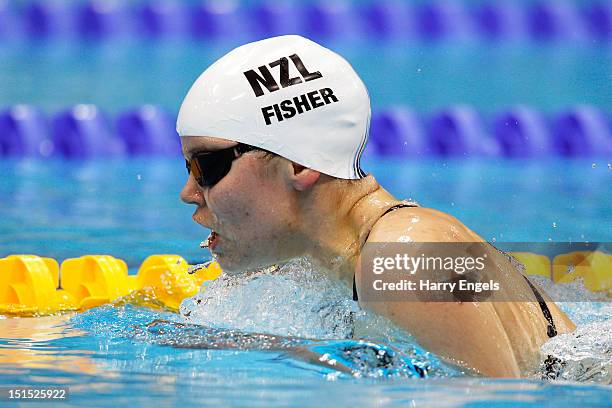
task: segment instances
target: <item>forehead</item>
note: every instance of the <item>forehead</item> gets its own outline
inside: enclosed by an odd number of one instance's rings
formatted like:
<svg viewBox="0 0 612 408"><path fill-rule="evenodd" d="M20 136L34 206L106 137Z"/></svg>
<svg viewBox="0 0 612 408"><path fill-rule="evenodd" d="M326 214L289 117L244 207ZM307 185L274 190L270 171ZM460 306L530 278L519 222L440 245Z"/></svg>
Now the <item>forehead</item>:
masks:
<svg viewBox="0 0 612 408"><path fill-rule="evenodd" d="M195 152L204 151L212 151L227 148L236 145L237 142L230 140L220 138L205 136L184 136L179 139L181 140L182 152L184 156L188 157Z"/></svg>

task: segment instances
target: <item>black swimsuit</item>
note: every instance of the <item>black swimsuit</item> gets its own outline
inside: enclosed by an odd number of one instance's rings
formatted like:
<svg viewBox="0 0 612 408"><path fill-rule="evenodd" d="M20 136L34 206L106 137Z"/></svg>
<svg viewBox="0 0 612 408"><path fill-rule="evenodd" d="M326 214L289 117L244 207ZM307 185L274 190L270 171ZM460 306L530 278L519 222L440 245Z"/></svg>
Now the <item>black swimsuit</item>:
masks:
<svg viewBox="0 0 612 408"><path fill-rule="evenodd" d="M410 207L415 207L419 206L415 203L413 204L409 204L403 203L405 204L398 204L391 207L384 212L379 218L379 219L383 217L387 214L399 208ZM353 281L353 299L354 301L358 301L358 297L356 285L355 275L354 274ZM366 237L365 241L363 242L367 242L367 240L371 231L370 231Z"/></svg>
<svg viewBox="0 0 612 408"><path fill-rule="evenodd" d="M535 296L541 309L544 316L548 323L547 328L547 334L549 338L555 337L557 333L556 327L553 320L552 315L544 299L540 293L537 289L529 280L526 276L523 276L529 285ZM393 211L399 208L410 207L416 207L418 204L398 204L393 206L388 209L382 214L380 218ZM353 300L358 302L358 298L355 275L353 278ZM367 234L365 242L367 242L370 233Z"/></svg>

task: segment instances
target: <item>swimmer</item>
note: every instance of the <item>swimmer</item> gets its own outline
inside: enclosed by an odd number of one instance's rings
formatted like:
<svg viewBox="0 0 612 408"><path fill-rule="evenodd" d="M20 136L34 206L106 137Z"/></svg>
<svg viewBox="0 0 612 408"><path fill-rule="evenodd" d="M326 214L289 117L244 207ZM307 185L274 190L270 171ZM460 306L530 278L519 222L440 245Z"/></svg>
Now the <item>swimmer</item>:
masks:
<svg viewBox="0 0 612 408"><path fill-rule="evenodd" d="M422 346L446 360L489 376L502 377L521 377L537 370L541 345L555 335L572 331L575 327L566 315L540 290L523 277L518 268L493 270L494 277L508 282L513 293L529 301L469 302L369 301L361 296L363 277L360 265L360 256L366 244L376 242L447 242L485 242L480 237L452 216L414 203L398 200L361 169L360 158L367 142L370 116L370 100L365 86L348 62L334 52L300 36L291 35L272 38L238 47L221 58L202 73L189 90L180 108L177 124L189 176L181 194L181 200L197 207L193 215L193 221L213 231L205 244L226 273L235 274L284 262L297 257L307 256L322 270L351 287L360 306L386 317L413 335Z"/></svg>

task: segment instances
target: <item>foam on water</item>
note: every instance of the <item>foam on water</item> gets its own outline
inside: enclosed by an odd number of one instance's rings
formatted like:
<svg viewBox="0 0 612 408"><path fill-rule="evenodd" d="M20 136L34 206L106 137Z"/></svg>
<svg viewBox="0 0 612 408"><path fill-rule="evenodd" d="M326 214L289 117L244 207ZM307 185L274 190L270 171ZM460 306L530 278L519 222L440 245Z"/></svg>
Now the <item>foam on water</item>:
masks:
<svg viewBox="0 0 612 408"><path fill-rule="evenodd" d="M282 265L274 272L260 271L244 275L233 276L223 275L206 286L195 296L184 301L181 306L181 313L188 322L214 327L223 327L246 331L307 338L328 339L352 338L355 315L361 313L356 303L351 300L348 288L340 282L333 281L320 272L306 259L300 258Z"/></svg>
<svg viewBox="0 0 612 408"><path fill-rule="evenodd" d="M549 379L556 380L589 381L607 384L612 384L612 319L612 303L609 302L608 293L594 293L587 290L580 278L570 283L564 284L556 284L544 277L530 277L535 281L554 299L583 299L583 302L558 302L559 307L577 324L575 332L559 335L551 339L542 346L541 350L546 361L540 374Z"/></svg>
<svg viewBox="0 0 612 408"><path fill-rule="evenodd" d="M140 302L124 301L112 306L101 307L75 316L72 320L73 326L105 339L131 339L143 344L154 344L184 349L212 349L269 351L287 354L294 365L317 366L331 381L346 373L356 377L442 377L470 374L440 362L438 358L420 347L411 336L384 318L361 310L352 299L349 288L341 282L332 280L305 259L297 259L275 269L234 276L223 275L181 305L181 315L162 313L138 306ZM556 285L542 277L530 277L553 297L568 298L568 293L584 296L585 302L563 302L557 303L578 326L575 332L554 337L542 346L542 365L535 377L550 380L584 381L608 384L612 383L612 303L603 300L606 295L590 293L579 280L569 284Z"/></svg>
<svg viewBox="0 0 612 408"><path fill-rule="evenodd" d="M350 290L344 283L330 278L324 273L316 268L307 258L298 258L280 266L272 272L264 270L242 275L222 275L214 282L205 282L197 295L184 300L179 311L186 322L211 327L295 337L323 339L337 339L364 338L384 342L414 343L414 338L385 318L361 309L353 299Z"/></svg>
<svg viewBox="0 0 612 408"><path fill-rule="evenodd" d="M221 275L218 279L203 286L197 295L184 301L181 306L180 312L185 322L217 329L280 336L284 339L298 339L307 340L302 345L321 362L343 365L352 371L353 376L381 376L398 375L435 376L454 376L462 371L442 363L435 357L418 346L410 335L393 324L387 319L361 309L352 299L350 290L344 283L331 279L305 258L298 258L280 266L273 271L267 270L240 275Z"/></svg>
<svg viewBox="0 0 612 408"><path fill-rule="evenodd" d="M409 335L392 324L386 319L361 310L350 298L350 292L344 283L332 280L305 259L301 258L285 264L272 274L262 271L240 276L223 276L203 288L198 295L183 302L181 312L186 321L211 327L227 328L248 332L262 333L316 339L340 339L361 338L374 339L385 344L398 344L409 355L415 357L422 356L422 351ZM555 284L543 277L530 277L554 299L583 299L583 302L559 302L560 306L579 327L574 333L557 336L542 346L542 369L537 375L543 378L610 383L612 370L612 323L609 318L612 314L612 303L606 302L607 294L588 292L580 279L568 284Z"/></svg>

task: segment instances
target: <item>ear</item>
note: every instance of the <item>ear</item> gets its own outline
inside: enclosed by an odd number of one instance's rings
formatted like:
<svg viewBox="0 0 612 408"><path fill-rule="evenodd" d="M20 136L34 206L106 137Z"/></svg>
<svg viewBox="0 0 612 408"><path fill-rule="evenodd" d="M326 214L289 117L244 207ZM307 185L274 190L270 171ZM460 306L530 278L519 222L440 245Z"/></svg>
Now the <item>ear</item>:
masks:
<svg viewBox="0 0 612 408"><path fill-rule="evenodd" d="M312 187L316 183L319 178L321 173L317 171L307 168L301 165L296 163L292 163L293 170L293 174L291 178L291 181L294 188L299 191L304 191Z"/></svg>

